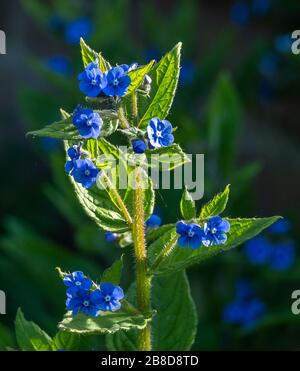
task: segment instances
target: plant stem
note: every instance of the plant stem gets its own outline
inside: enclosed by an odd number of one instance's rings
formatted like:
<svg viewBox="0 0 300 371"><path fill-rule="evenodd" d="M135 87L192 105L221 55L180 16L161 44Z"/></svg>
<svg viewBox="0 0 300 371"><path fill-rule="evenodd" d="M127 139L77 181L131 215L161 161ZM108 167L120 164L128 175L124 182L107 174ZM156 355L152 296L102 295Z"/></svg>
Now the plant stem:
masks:
<svg viewBox="0 0 300 371"><path fill-rule="evenodd" d="M123 106L120 103L117 107L117 111L118 119L120 120L120 124L123 129L128 129L130 126L126 117Z"/></svg>
<svg viewBox="0 0 300 371"><path fill-rule="evenodd" d="M127 223L131 226L132 224L132 219L129 213L125 204L120 195L114 186L111 182L109 178L104 171L102 171L102 175L110 190L113 194L117 204L119 208L122 212L124 217L125 218Z"/></svg>
<svg viewBox="0 0 300 371"><path fill-rule="evenodd" d="M134 250L136 262L136 275L137 297L137 303L138 309L141 313L146 314L151 310L151 278L147 273L147 255L144 225L144 213L142 179L141 167L136 167L136 174L134 196L134 217L133 230ZM143 351L151 351L151 326L150 321L145 328L139 332L138 346L138 350Z"/></svg>
<svg viewBox="0 0 300 371"><path fill-rule="evenodd" d="M134 92L132 94L132 112L134 119L135 123L134 124L136 125L138 121L138 105L137 94L138 93Z"/></svg>

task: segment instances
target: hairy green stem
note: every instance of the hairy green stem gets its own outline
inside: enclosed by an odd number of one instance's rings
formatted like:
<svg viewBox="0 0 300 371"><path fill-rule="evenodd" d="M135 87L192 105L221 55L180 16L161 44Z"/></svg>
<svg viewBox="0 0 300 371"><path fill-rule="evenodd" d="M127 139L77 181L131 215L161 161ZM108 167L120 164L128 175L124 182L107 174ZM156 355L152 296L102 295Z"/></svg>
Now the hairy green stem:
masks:
<svg viewBox="0 0 300 371"><path fill-rule="evenodd" d="M114 186L111 182L109 178L104 171L102 171L102 175L104 180L107 184L114 197L119 208L123 214L124 217L127 223L131 226L133 222L132 223L132 219L129 213L125 204L120 195Z"/></svg>
<svg viewBox="0 0 300 371"><path fill-rule="evenodd" d="M124 129L128 129L130 126L126 117L123 106L120 103L117 107L117 112L118 118L120 122L120 126Z"/></svg>
<svg viewBox="0 0 300 371"><path fill-rule="evenodd" d="M138 103L137 94L138 93L134 92L132 94L132 112L134 119L134 124L137 125L138 121Z"/></svg>
<svg viewBox="0 0 300 371"><path fill-rule="evenodd" d="M134 193L134 215L133 232L134 248L136 263L136 278L137 302L138 310L144 314L148 314L151 309L151 278L147 273L147 255L144 224L145 223L144 216L144 212L143 197L144 197L142 185L142 177L141 168L137 167L136 170L136 181ZM151 326L150 321L145 328L139 332L138 349L141 351L151 351Z"/></svg>

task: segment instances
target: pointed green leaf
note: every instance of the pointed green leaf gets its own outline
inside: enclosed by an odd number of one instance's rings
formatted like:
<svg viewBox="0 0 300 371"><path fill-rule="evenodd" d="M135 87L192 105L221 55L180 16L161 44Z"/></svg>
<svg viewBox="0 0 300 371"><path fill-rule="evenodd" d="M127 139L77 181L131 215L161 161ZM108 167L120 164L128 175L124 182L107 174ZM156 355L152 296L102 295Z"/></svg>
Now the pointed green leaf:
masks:
<svg viewBox="0 0 300 371"><path fill-rule="evenodd" d="M102 72L104 72L110 69L110 64L102 57L101 53L96 52L87 45L83 39L84 38L80 38L80 42L82 59L85 68L89 63L92 63L96 61L94 60L98 60L99 64L99 67Z"/></svg>
<svg viewBox="0 0 300 371"><path fill-rule="evenodd" d="M126 96L127 96L131 94L141 85L144 80L146 74L148 74L152 67L155 61L153 60L146 65L138 68L129 72L128 74L129 78L130 76L131 82L125 95Z"/></svg>
<svg viewBox="0 0 300 371"><path fill-rule="evenodd" d="M32 322L26 320L20 308L19 308L17 312L15 323L16 336L18 344L21 350L28 351L33 351L48 350L51 348L51 344L52 340L39 326Z"/></svg>
<svg viewBox="0 0 300 371"><path fill-rule="evenodd" d="M197 325L197 316L194 303L190 293L190 289L188 280L184 271L169 276L161 277L155 277L153 281L153 288L152 292L153 306L157 312L152 321L152 346L154 351L185 351L190 349L194 341ZM106 340L107 347L109 351L124 350L137 350L137 333L134 329L127 332L121 331L112 335L107 335ZM134 296L134 286L130 290Z"/></svg>
<svg viewBox="0 0 300 371"><path fill-rule="evenodd" d="M174 98L177 86L179 76L180 64L181 42L179 42L170 52L166 54L156 66L150 71L149 75L152 79L150 98L150 104L147 100L147 107L141 116L139 124L141 128L145 127L153 117L158 117L163 120L168 114Z"/></svg>
<svg viewBox="0 0 300 371"><path fill-rule="evenodd" d="M27 135L30 135L34 137L48 137L57 139L74 140L78 140L82 139L77 129L73 124L70 117L67 118L62 120L51 124L46 126L43 128L39 130L28 132Z"/></svg>
<svg viewBox="0 0 300 371"><path fill-rule="evenodd" d="M240 245L246 241L252 238L278 220L281 217L275 216L267 218L254 218L240 219L242 218L232 219L226 218L230 223L230 232L227 234L228 238L226 243L222 245L209 247L201 246L195 250L181 248L177 245L171 249L169 253L165 255L158 267L152 272L156 274L169 274L169 273L184 269L194 264L198 264L218 254L232 249ZM154 263L166 244L177 236L175 227L174 227L149 246L149 253L150 267Z"/></svg>
<svg viewBox="0 0 300 371"><path fill-rule="evenodd" d="M114 262L112 266L108 268L104 271L100 282L109 282L116 285L119 285L120 283L122 273L123 265L123 254L119 259Z"/></svg>
<svg viewBox="0 0 300 371"><path fill-rule="evenodd" d="M103 312L96 318L87 316L84 314L80 313L73 318L71 314L67 314L59 325L60 330L80 334L90 334L113 333L117 331L123 330L127 331L133 328L142 329L147 325L147 322L151 319L145 317L141 314L134 314L134 315L122 306L122 308L115 312Z"/></svg>
<svg viewBox="0 0 300 371"><path fill-rule="evenodd" d="M214 216L220 215L225 209L229 198L230 187L231 186L227 185L224 191L218 194L210 201L202 207L200 214L200 220L201 220Z"/></svg>
<svg viewBox="0 0 300 371"><path fill-rule="evenodd" d="M196 217L196 213L195 202L186 187L184 192L183 192L180 204L180 208L183 219L188 220L192 219Z"/></svg>

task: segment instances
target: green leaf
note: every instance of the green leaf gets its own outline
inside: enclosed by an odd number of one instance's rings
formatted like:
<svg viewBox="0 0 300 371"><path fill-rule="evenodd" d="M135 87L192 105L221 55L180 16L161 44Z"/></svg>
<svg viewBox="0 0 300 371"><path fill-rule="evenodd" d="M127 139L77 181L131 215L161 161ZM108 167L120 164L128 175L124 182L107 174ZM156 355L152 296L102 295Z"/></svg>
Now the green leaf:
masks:
<svg viewBox="0 0 300 371"><path fill-rule="evenodd" d="M33 351L48 350L51 348L51 344L52 340L39 326L32 322L26 320L20 308L19 308L17 312L15 323L15 327L17 342L21 350L28 351Z"/></svg>
<svg viewBox="0 0 300 371"><path fill-rule="evenodd" d="M230 223L230 232L227 234L228 238L226 243L222 245L209 247L202 246L195 250L181 248L177 245L167 254L165 254L158 267L152 272L155 274L167 274L184 269L194 264L198 264L220 253L228 251L240 245L246 241L252 238L278 220L281 217L275 216L271 217L265 218L230 219L226 218ZM150 267L154 263L164 247L173 239L177 237L175 226L149 246L149 253Z"/></svg>
<svg viewBox="0 0 300 371"><path fill-rule="evenodd" d="M82 59L85 68L89 63L95 62L96 59L98 59L99 65L100 70L103 72L108 71L106 70L110 69L110 64L102 57L101 53L98 53L89 47L82 38L80 38L80 42Z"/></svg>
<svg viewBox="0 0 300 371"><path fill-rule="evenodd" d="M180 204L180 208L183 219L188 220L192 219L196 217L196 213L195 202L186 187L184 192L183 192Z"/></svg>
<svg viewBox="0 0 300 371"><path fill-rule="evenodd" d="M225 209L229 198L230 186L231 185L227 185L224 191L218 194L210 201L202 207L199 218L201 220L214 216L220 215Z"/></svg>
<svg viewBox="0 0 300 371"><path fill-rule="evenodd" d="M70 117L67 118L62 120L51 124L46 126L43 128L39 130L28 132L27 135L30 135L34 137L48 137L57 139L74 140L78 140L82 139L77 129L73 124Z"/></svg>
<svg viewBox="0 0 300 371"><path fill-rule="evenodd" d="M175 94L179 77L181 48L182 45L180 41L170 52L166 54L156 66L150 71L149 75L152 79L150 98L150 103L144 111L141 117L139 124L140 128L147 126L149 120L154 117L158 117L163 120L168 114L172 104Z"/></svg>
<svg viewBox="0 0 300 371"><path fill-rule="evenodd" d="M146 65L138 68L129 72L128 74L129 78L130 76L131 82L125 95L126 96L127 96L133 93L142 83L144 79L146 74L148 74L152 67L155 61L153 60Z"/></svg>
<svg viewBox="0 0 300 371"><path fill-rule="evenodd" d="M122 232L128 230L128 224L126 219L116 200L115 193L110 188L104 189L98 188L96 184L92 187L88 189L85 188L74 180L72 176L68 176L74 187L76 195L81 205L85 211L96 223L98 225L105 230L115 232ZM118 149L104 139L95 140L91 139L87 141L86 140L84 148L90 153L92 159L97 159L99 154L118 156ZM72 143L65 142L66 151L71 144Z"/></svg>
<svg viewBox="0 0 300 371"><path fill-rule="evenodd" d="M194 303L190 293L190 289L188 280L184 271L169 276L161 277L155 277L153 281L153 288L152 293L153 303L153 307L157 312L152 321L152 345L154 351L185 351L190 349L194 341L197 325L197 316ZM121 350L137 350L137 331L133 330L127 332L121 331L114 334L106 336L106 342L108 350L112 351ZM134 296L134 286L130 290Z"/></svg>
<svg viewBox="0 0 300 371"><path fill-rule="evenodd" d="M100 282L109 282L116 285L119 285L120 283L122 273L123 265L123 254L119 259L114 262L112 266L108 268L104 271Z"/></svg>
<svg viewBox="0 0 300 371"><path fill-rule="evenodd" d="M150 319L145 317L141 314L133 314L123 307L115 312L103 312L96 318L87 316L84 314L80 313L74 317L69 313L65 316L63 320L59 325L60 330L80 334L90 334L113 333L117 331L124 330L126 331L135 328L139 329L143 329L147 324Z"/></svg>
<svg viewBox="0 0 300 371"><path fill-rule="evenodd" d="M41 129L27 133L29 135L36 137L49 137L57 139L78 141L83 139L79 133L77 129L72 122L71 115L65 111L61 110L64 118L60 121L48 125ZM115 117L115 115L112 111L108 110L96 110L100 115L103 120L103 123L100 134L100 137L105 137L109 136L115 132L118 126L118 121Z"/></svg>
<svg viewBox="0 0 300 371"><path fill-rule="evenodd" d="M80 339L79 335L62 331L59 331L55 336L53 339L52 346L52 350L74 350L78 348L80 343Z"/></svg>
<svg viewBox="0 0 300 371"><path fill-rule="evenodd" d="M190 162L190 158L186 155L178 144L172 144L172 145L152 150L146 150L145 154L147 155L148 166L153 168L157 167L162 170L166 171L168 170L172 170L186 163Z"/></svg>

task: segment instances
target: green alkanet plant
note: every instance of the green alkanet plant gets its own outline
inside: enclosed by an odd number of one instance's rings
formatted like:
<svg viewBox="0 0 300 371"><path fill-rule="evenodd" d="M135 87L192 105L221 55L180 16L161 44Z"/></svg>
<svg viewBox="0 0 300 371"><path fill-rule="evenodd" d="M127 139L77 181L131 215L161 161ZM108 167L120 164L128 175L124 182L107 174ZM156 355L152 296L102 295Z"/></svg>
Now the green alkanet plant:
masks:
<svg viewBox="0 0 300 371"><path fill-rule="evenodd" d="M220 217L226 207L229 195L229 186L201 208L199 215L194 201L188 190L184 190L180 204L182 220L172 224L160 226L160 219L153 228L149 226L155 203L155 194L151 178L148 174L147 160L154 154L159 156L157 166L166 165L167 156L177 155L175 162L167 166L169 170L184 165L190 159L175 142L173 125L166 119L172 104L179 79L181 43L179 43L156 64L154 60L144 66L122 64L114 67L99 53L94 51L81 39L81 49L84 71L78 76L79 88L85 96L85 104L80 105L71 113L61 110L62 120L30 133L34 136L58 138L64 141L67 157L65 167L78 200L87 213L106 233L107 241L113 241L122 248L133 248L135 260L135 280L125 294L120 286L123 263L122 256L94 282L81 271L67 273L57 269L66 287L66 315L59 325L59 336L101 334L107 334L106 342L108 350L189 350L193 343L197 326L197 317L185 271L190 266L201 262L220 253L228 251L256 235L276 221L278 217L244 219ZM56 349L57 337L53 340L34 325L26 322L23 315L19 310L16 324L25 324L32 331L38 332L39 349ZM109 137L115 133L125 138L127 145L125 149L110 142ZM124 179L124 162L127 176L132 180L124 187L119 186ZM25 342L26 347L37 349L37 345Z"/></svg>

